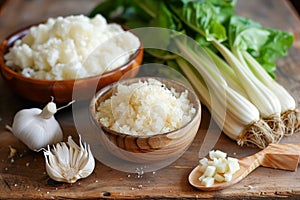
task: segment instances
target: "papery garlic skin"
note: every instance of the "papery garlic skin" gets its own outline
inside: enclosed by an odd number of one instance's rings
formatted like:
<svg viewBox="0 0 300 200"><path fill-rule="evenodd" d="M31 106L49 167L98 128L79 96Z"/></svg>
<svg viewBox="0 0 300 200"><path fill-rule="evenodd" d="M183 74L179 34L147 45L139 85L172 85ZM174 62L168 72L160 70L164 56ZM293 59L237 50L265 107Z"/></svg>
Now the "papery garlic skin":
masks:
<svg viewBox="0 0 300 200"><path fill-rule="evenodd" d="M80 136L79 139L79 146L73 141L70 135L67 142L62 142L55 144L51 150L48 145L48 150L45 150L44 153L46 165L46 170L49 177L56 181L62 182L73 183L79 179L88 177L93 171L95 167L95 160L90 149L90 146L85 143L82 143Z"/></svg>
<svg viewBox="0 0 300 200"><path fill-rule="evenodd" d="M50 144L54 144L63 140L63 133L59 124L53 115L47 119L42 118L40 115L42 112L42 110L37 108L32 108L30 109L25 109L21 110L16 114L14 118L14 122L11 128L12 133L32 150L38 150Z"/></svg>

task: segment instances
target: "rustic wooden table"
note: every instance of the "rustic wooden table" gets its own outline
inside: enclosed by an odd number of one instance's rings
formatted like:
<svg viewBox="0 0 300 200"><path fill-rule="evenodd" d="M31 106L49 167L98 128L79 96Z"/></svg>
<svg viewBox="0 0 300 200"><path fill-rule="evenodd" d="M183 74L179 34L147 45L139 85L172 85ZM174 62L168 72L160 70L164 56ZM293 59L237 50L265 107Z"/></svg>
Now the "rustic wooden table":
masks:
<svg viewBox="0 0 300 200"><path fill-rule="evenodd" d="M187 178L190 171L198 163L198 153L209 126L209 113L204 109L203 120L196 138L190 147L181 158L167 167L159 170L154 173L146 173L141 176L118 171L97 162L95 170L92 175L73 184L56 183L50 179L45 172L44 159L43 154L30 151L10 133L5 130L5 125L12 123L13 116L18 110L38 106L33 103L25 101L11 93L0 77L0 199L93 199L100 198L127 199L138 198L159 199L174 198L187 199L196 198L243 199L251 197L255 199L263 198L272 199L286 197L293 199L300 199L300 171L293 172L263 168L259 168L239 183L229 188L214 192L203 192L195 189L189 185ZM277 76L280 83L286 87L299 102L300 98L300 22L298 16L286 0L239 0L236 12L242 15L253 18L268 27L276 28L292 32L295 36L294 46L289 50L289 55L278 62ZM44 0L18 1L6 0L0 11L0 39L3 40L7 35L21 27L44 20L49 17L64 16L72 14L86 14L100 1ZM228 154L240 157L250 155L258 151L258 149L239 147L232 141L222 134L215 146L211 148L225 150ZM55 115L63 128L65 135L72 135L76 133L71 109L67 109ZM289 142L300 143L300 135L295 135L282 142ZM9 158L9 146L14 147L18 153L13 158Z"/></svg>

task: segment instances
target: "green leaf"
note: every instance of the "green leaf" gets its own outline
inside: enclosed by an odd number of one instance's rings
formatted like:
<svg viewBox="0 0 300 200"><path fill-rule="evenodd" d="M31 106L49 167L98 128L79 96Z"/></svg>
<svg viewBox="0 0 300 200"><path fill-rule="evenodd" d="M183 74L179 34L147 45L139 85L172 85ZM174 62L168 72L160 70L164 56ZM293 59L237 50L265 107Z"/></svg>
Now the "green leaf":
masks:
<svg viewBox="0 0 300 200"><path fill-rule="evenodd" d="M174 0L170 0L169 7L171 11L181 19L184 23L186 25L190 28L199 33L203 36L209 41L213 39L220 41L224 41L227 39L226 30L222 23L225 23L230 17L230 16L234 14L234 7L235 1L217 0L206 1L202 0L194 1L180 0L182 1Z"/></svg>
<svg viewBox="0 0 300 200"><path fill-rule="evenodd" d="M214 9L218 16L218 19L219 23L224 24L228 23L230 17L234 15L234 11L237 0L210 0L209 2L213 5L213 9Z"/></svg>
<svg viewBox="0 0 300 200"><path fill-rule="evenodd" d="M88 17L93 17L97 14L100 14L109 20L116 21L126 25L131 28L135 28L148 25L149 21L156 17L158 4L159 0L149 0L145 1L135 0L105 0L93 8Z"/></svg>
<svg viewBox="0 0 300 200"><path fill-rule="evenodd" d="M238 16L233 16L230 21L228 30L229 34L229 43L232 48L236 48L240 50L244 50L249 52L265 69L272 77L276 77L275 76L274 72L276 68L276 61L282 57L287 55L287 49L293 44L294 36L290 33L275 29L271 29L263 27L258 23L250 19Z"/></svg>
<svg viewBox="0 0 300 200"><path fill-rule="evenodd" d="M107 0L103 1L93 8L89 15L89 17L93 17L98 14L100 14L106 18L106 19L110 19L116 14L120 15L120 16L124 14L125 10L127 10L130 2L130 0L116 0L112 1L110 0Z"/></svg>
<svg viewBox="0 0 300 200"><path fill-rule="evenodd" d="M157 27L166 28L168 29L180 31L182 28L182 26L180 21L176 16L172 14L165 4L164 1L160 1L158 2L157 3L157 8L156 13L157 11L155 18L154 18L150 21L149 26L153 27Z"/></svg>

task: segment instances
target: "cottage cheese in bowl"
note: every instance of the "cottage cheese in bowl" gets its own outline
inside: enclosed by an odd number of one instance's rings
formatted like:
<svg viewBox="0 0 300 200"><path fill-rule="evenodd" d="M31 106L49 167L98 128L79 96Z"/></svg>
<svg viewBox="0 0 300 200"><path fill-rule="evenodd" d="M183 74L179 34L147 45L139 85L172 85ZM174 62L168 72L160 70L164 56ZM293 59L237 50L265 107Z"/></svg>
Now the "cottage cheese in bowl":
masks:
<svg viewBox="0 0 300 200"><path fill-rule="evenodd" d="M101 74L119 67L127 62L132 54L140 47L140 41L135 35L128 31L125 31L120 25L112 23L107 23L106 19L102 16L98 15L91 19L82 15L73 16L50 18L44 23L31 27L28 33L22 38L16 41L5 56L6 64L11 68L20 73L24 76L38 79L55 80L65 80L88 77Z"/></svg>
<svg viewBox="0 0 300 200"><path fill-rule="evenodd" d="M178 159L187 149L193 141L198 131L201 120L201 105L198 98L192 89L181 83L167 78L155 77L136 77L138 78L125 79L101 89L90 102L89 114L91 131L82 135L89 140L95 156L99 161L119 170L131 172L137 167L142 167L144 171L151 171L159 169L168 165Z"/></svg>
<svg viewBox="0 0 300 200"><path fill-rule="evenodd" d="M100 104L97 108L96 116L103 125L115 131L131 135L142 136L159 134L169 132L180 128L189 122L195 114L196 110L190 102L188 98L188 91L186 90L181 93L176 92L174 88L167 88L166 85L158 80L149 78L147 81L139 81L130 85L118 84L115 92L113 96Z"/></svg>

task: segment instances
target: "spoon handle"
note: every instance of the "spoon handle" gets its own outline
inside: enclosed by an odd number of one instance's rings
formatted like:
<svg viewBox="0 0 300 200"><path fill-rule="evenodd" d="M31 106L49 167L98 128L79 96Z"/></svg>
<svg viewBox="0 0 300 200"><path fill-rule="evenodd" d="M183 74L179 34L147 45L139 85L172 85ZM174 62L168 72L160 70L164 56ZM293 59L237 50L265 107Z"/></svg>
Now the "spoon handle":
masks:
<svg viewBox="0 0 300 200"><path fill-rule="evenodd" d="M261 166L268 167L272 168L285 170L296 171L297 169L300 157L300 144L270 144L264 151L264 157L261 162Z"/></svg>
<svg viewBox="0 0 300 200"><path fill-rule="evenodd" d="M265 154L265 150L262 150L250 156L242 158L239 158L239 161L240 167L245 169L242 175L241 175L243 179L245 177L258 167L262 165L262 162L264 158Z"/></svg>
<svg viewBox="0 0 300 200"><path fill-rule="evenodd" d="M246 169L243 175L245 177L255 169L260 166L268 167L276 169L288 170L292 171L296 171L300 160L300 144L270 144L268 147L258 152L257 153L247 157L239 159L239 161L240 165Z"/></svg>

